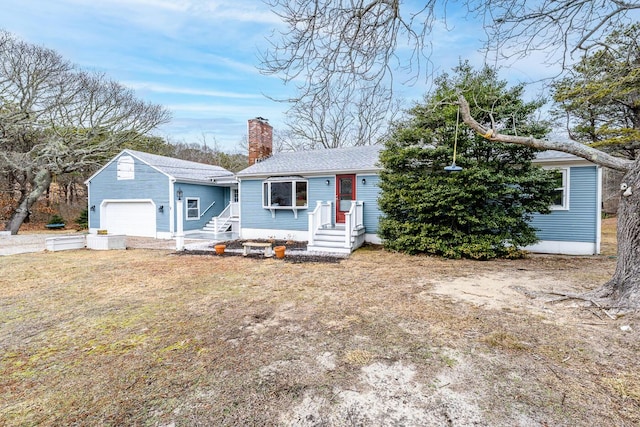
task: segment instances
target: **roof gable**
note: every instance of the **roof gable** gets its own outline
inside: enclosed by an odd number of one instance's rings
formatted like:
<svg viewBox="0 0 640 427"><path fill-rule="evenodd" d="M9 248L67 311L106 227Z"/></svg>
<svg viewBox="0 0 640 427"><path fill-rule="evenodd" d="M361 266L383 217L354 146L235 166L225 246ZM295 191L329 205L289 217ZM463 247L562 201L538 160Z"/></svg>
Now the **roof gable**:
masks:
<svg viewBox="0 0 640 427"><path fill-rule="evenodd" d="M152 154L133 150L124 150L140 160L173 178L180 181L196 181L209 182L214 178L233 178L233 173L219 166L217 166L184 160Z"/></svg>
<svg viewBox="0 0 640 427"><path fill-rule="evenodd" d="M164 174L178 181L209 183L216 178L224 178L233 179L233 173L219 166L211 165L152 154L134 150L125 149L113 158L99 170L89 178L86 182L90 181L104 169L123 155L127 154L132 156L142 162Z"/></svg>

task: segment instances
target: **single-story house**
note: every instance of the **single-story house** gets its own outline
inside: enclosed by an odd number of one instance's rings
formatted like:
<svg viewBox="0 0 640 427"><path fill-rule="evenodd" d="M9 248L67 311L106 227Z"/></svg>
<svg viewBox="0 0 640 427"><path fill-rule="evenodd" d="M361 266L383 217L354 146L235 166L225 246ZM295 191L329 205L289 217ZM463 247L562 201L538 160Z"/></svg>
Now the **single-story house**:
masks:
<svg viewBox="0 0 640 427"><path fill-rule="evenodd" d="M249 167L235 174L219 168L125 150L89 179L90 231L104 228L125 234L140 235L144 222L146 234L161 238L172 238L177 230L175 212L177 188L182 189L185 201L184 230L221 232L229 230L242 239L282 239L307 241L309 250L348 253L366 242L381 243L377 230L380 211L377 204L380 166L378 162L380 146L367 146L297 152L272 153L272 128L264 118L249 119ZM569 154L551 151L541 153L535 162L546 168L558 170L558 197L550 215L536 215L532 224L538 229L539 243L526 249L542 253L595 254L600 251L601 169L590 162ZM205 230L204 222L213 224ZM124 223L135 222L135 227Z"/></svg>
<svg viewBox="0 0 640 427"><path fill-rule="evenodd" d="M229 211L230 201L237 201L238 187L233 173L221 167L176 159L133 150L125 149L112 159L85 182L88 188L89 224L89 233L96 233L100 228L111 234L117 234L171 239L178 231L176 206L180 202L183 206L182 225L185 233L206 229L213 232L234 227L237 231L237 215L234 219L229 213L224 224L214 220Z"/></svg>

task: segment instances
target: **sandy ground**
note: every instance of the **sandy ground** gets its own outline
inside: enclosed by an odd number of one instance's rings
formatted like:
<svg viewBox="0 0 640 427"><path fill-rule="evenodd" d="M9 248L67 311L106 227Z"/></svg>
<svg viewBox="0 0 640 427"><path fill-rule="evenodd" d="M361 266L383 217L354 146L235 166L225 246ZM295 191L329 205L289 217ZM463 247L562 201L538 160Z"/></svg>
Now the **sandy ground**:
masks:
<svg viewBox="0 0 640 427"><path fill-rule="evenodd" d="M529 261L480 262L452 261L423 257L407 258L401 255L363 250L347 260L351 272L343 271L343 264L324 269L316 276L298 266L267 260L256 264L227 259L167 256L165 261L180 275L180 267L192 274L187 282L197 291L201 290L197 277L219 277L234 283L242 276L241 293L248 299L234 307L232 294L222 293L225 287L206 287L211 293L203 293L179 315L181 320L224 312L224 319L236 317L233 327L215 329L216 345L210 348L212 363L223 364L227 354L239 355L223 373L229 376L238 362L244 369L257 365L255 381L246 380L247 392L237 389L238 411L251 410L250 386L274 400L280 395L296 394L296 399L277 415L272 425L320 427L325 426L458 426L637 425L637 368L638 316L612 318L597 306L586 311L584 301L567 300L555 303L558 293L584 292L586 284L600 282L603 272L590 270L613 267L613 257L574 257L531 255ZM608 390L616 387L624 397L622 401L631 415L608 422L575 422L565 404L591 393L601 406L608 392L612 403L619 402ZM224 387L199 390L196 398L184 399L171 416L189 425L188 413L209 400L221 400L232 384L223 382ZM35 246L43 249L46 235L26 235L0 239L0 249ZM127 247L175 250L175 241L128 237ZM384 301L398 313L397 325L387 325L388 331L370 326L375 313L385 315ZM117 279L117 271L108 273L123 289L117 300L126 299L143 291ZM173 300L176 294L171 277L152 281ZM404 263L403 268L386 270L380 266L388 257ZM393 330L407 335L412 347L391 339ZM271 281L252 286L251 275L269 276ZM499 418L503 405L511 405L509 419ZM356 367L353 379L347 379L347 365ZM312 316L317 305L326 306L318 318ZM292 275L302 278L298 286L289 284ZM442 318L428 311L430 307L443 311ZM207 241L186 241L187 245L211 244ZM175 426L183 423L171 421L155 425ZM600 410L595 403L580 411ZM540 400L556 405L546 410ZM368 286L349 286L366 280ZM377 343L389 338L390 347ZM216 348L228 349L213 357ZM541 333L558 333L548 339ZM337 277L348 274L352 281ZM204 351L192 360L208 355ZM553 410L566 411L555 416Z"/></svg>

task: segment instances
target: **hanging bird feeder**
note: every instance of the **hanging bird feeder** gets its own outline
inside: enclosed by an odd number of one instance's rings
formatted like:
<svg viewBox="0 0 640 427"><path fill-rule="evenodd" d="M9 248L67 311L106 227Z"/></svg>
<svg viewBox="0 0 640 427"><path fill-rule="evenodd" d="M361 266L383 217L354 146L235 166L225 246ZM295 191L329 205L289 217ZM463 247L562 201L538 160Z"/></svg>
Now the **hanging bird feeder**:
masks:
<svg viewBox="0 0 640 427"><path fill-rule="evenodd" d="M459 123L460 107L458 106L456 121L455 133L454 136L454 148L452 164L443 168L447 172L459 172L463 170L463 168L459 166L456 165L457 144L458 131Z"/></svg>

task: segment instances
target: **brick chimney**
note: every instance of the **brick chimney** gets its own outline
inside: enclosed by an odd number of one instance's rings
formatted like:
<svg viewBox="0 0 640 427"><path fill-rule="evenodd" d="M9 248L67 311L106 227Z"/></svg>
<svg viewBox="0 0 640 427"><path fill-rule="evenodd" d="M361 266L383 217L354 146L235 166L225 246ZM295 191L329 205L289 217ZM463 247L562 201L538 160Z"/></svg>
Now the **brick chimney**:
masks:
<svg viewBox="0 0 640 427"><path fill-rule="evenodd" d="M268 122L268 120L261 117L256 117L256 118L248 120L248 147L249 151L248 155L249 159L249 165L252 165L261 160L272 155L272 134L273 128Z"/></svg>

